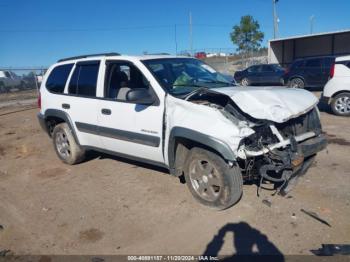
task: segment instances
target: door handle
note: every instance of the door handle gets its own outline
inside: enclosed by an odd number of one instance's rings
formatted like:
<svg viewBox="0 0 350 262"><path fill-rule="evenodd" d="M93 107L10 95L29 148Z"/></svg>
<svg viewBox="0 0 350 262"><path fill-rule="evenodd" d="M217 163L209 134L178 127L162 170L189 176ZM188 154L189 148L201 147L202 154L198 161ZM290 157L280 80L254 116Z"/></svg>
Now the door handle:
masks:
<svg viewBox="0 0 350 262"><path fill-rule="evenodd" d="M66 109L70 109L70 105L65 103L63 103L62 106L62 108Z"/></svg>
<svg viewBox="0 0 350 262"><path fill-rule="evenodd" d="M111 115L112 111L109 109L105 109L104 107L101 111L102 114L107 115Z"/></svg>

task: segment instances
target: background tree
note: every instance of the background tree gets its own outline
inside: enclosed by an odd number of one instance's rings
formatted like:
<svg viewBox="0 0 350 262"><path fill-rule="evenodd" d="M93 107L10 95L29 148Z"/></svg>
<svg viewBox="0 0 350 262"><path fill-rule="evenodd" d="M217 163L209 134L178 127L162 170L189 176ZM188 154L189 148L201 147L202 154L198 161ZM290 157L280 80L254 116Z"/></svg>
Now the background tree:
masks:
<svg viewBox="0 0 350 262"><path fill-rule="evenodd" d="M257 51L261 45L264 38L264 33L260 29L260 25L251 15L247 15L242 17L239 25L235 25L232 32L230 34L231 40L234 44L238 46L238 51L246 55L253 51Z"/></svg>

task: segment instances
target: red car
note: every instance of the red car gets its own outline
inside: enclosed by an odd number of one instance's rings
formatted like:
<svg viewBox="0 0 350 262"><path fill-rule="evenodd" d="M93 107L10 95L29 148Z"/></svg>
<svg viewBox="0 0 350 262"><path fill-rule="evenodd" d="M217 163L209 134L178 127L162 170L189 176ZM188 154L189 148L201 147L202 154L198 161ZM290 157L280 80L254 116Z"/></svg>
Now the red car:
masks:
<svg viewBox="0 0 350 262"><path fill-rule="evenodd" d="M203 59L207 57L205 52L198 52L196 53L195 54L195 58L199 59Z"/></svg>

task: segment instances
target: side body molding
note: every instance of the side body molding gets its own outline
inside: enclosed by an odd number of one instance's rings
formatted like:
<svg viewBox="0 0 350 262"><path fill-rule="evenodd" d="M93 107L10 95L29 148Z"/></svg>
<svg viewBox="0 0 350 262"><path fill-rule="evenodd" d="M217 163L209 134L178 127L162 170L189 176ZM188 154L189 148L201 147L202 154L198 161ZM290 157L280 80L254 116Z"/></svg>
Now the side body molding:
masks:
<svg viewBox="0 0 350 262"><path fill-rule="evenodd" d="M173 127L170 133L169 140L168 150L169 168L170 170L176 168L174 167L175 161L175 144L176 138L183 138L199 143L208 147L216 151L226 160L231 161L235 161L236 159L235 155L231 149L227 144L220 140L214 137L206 135L202 133L189 129L181 127Z"/></svg>
<svg viewBox="0 0 350 262"><path fill-rule="evenodd" d="M46 119L49 117L55 117L63 119L68 125L77 143L80 145L78 138L75 131L73 123L71 119L67 113L61 110L55 109L47 109L44 114L44 119Z"/></svg>

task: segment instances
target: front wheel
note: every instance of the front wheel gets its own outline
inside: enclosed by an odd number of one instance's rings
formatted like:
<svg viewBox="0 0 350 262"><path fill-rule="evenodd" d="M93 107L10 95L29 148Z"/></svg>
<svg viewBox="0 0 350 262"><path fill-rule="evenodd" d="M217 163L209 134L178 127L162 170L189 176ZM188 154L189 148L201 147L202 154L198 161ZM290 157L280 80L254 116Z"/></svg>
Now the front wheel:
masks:
<svg viewBox="0 0 350 262"><path fill-rule="evenodd" d="M185 175L186 183L191 193L197 201L202 204L218 210L223 210L233 205L238 202L242 194L243 179L239 168L235 166L231 168L221 157L214 153L200 148L194 148L189 151L185 166Z"/></svg>
<svg viewBox="0 0 350 262"><path fill-rule="evenodd" d="M335 114L341 116L350 116L350 93L343 93L339 94L333 98L331 104L331 108L334 113Z"/></svg>
<svg viewBox="0 0 350 262"><path fill-rule="evenodd" d="M244 86L249 86L250 84L250 82L248 78L243 78L241 81L241 85Z"/></svg>

